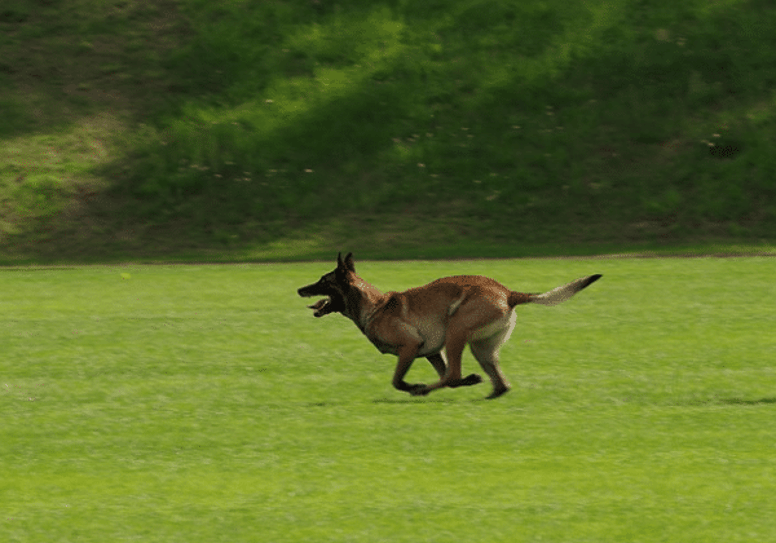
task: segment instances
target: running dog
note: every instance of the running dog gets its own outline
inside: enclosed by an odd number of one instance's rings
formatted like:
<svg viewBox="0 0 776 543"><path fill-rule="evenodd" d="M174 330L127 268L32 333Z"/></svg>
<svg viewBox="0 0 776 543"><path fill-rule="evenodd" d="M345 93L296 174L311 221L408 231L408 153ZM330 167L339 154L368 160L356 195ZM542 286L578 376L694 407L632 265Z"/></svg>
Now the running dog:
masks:
<svg viewBox="0 0 776 543"><path fill-rule="evenodd" d="M474 356L490 379L494 387L489 399L497 398L509 390L510 386L499 368L499 350L511 335L516 322L515 306L527 303L555 305L565 301L600 278L600 274L586 276L542 294L514 292L493 279L482 276L464 275L441 278L426 285L401 292L382 293L356 274L352 252L343 259L340 252L335 270L322 276L318 282L298 289L300 297L326 296L310 307L316 318L338 312L351 319L380 352L398 355L398 360L392 383L395 388L419 397L439 388L476 385L483 380L478 374L461 377L461 359L464 347L468 343ZM407 383L404 378L414 360L420 357L426 357L438 374L439 381L429 385ZM446 349L447 363L440 352Z"/></svg>

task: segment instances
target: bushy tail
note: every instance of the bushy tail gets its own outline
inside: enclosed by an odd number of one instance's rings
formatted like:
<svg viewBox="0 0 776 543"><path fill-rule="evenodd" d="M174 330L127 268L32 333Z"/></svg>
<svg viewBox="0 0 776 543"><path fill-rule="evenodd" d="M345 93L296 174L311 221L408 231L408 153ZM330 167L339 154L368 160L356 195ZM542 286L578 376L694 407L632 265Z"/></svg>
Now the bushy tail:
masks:
<svg viewBox="0 0 776 543"><path fill-rule="evenodd" d="M528 302L551 306L559 304L569 299L577 293L599 279L603 275L599 274L595 274L577 279L569 283L542 294L531 294L528 298Z"/></svg>
<svg viewBox="0 0 776 543"><path fill-rule="evenodd" d="M577 279L569 283L542 294L530 294L526 293L512 292L509 297L509 303L511 307L519 304L530 303L534 303L551 306L559 304L569 299L577 293L599 279L603 275L599 274L595 274Z"/></svg>

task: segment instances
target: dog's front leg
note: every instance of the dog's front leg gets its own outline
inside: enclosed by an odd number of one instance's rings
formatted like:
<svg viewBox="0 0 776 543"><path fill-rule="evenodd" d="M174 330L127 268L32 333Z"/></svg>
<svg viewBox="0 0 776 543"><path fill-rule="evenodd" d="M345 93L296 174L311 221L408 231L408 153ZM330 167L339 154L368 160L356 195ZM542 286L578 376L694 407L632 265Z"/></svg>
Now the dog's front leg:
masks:
<svg viewBox="0 0 776 543"><path fill-rule="evenodd" d="M419 344L411 344L400 347L398 351L398 359L392 382L393 385L397 390L404 391L414 394L418 390L427 388L425 384L408 384L404 379L418 353Z"/></svg>

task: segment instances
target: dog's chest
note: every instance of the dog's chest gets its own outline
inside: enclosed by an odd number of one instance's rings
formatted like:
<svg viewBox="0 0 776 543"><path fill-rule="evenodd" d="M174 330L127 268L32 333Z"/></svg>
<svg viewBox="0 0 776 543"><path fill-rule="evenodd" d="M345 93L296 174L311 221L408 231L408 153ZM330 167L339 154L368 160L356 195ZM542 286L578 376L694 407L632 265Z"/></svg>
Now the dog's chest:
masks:
<svg viewBox="0 0 776 543"><path fill-rule="evenodd" d="M380 331L381 325L369 327L363 332L370 341L381 353L398 355L399 345L411 343L419 344L417 356L427 356L438 353L444 347L445 337L445 327L442 321L434 319L409 319L409 322L394 319L390 323L391 329L388 333ZM395 341L387 340L386 336L393 338L402 338ZM383 327L386 323L380 323Z"/></svg>
<svg viewBox="0 0 776 543"><path fill-rule="evenodd" d="M374 334L368 333L367 332L366 336L375 347L383 354L391 354L396 355L398 354L398 350L396 345L383 341L380 337Z"/></svg>

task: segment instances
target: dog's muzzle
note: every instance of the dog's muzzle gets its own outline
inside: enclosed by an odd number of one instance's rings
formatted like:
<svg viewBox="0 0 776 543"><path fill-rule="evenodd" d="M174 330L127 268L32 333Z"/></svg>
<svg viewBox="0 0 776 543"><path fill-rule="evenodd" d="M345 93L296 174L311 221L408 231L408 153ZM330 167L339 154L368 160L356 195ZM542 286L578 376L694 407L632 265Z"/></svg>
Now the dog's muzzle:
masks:
<svg viewBox="0 0 776 543"><path fill-rule="evenodd" d="M314 310L314 316L318 318L337 311L332 301L331 297L327 297L307 307ZM316 289L317 284L314 284L298 289L298 295L301 297L310 297L322 295L324 294Z"/></svg>

